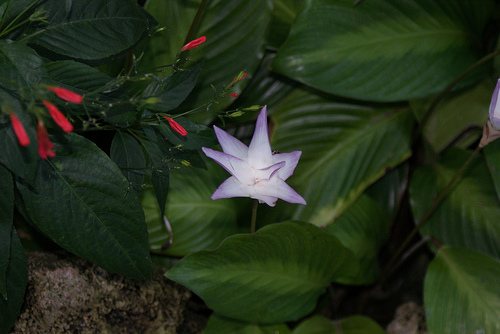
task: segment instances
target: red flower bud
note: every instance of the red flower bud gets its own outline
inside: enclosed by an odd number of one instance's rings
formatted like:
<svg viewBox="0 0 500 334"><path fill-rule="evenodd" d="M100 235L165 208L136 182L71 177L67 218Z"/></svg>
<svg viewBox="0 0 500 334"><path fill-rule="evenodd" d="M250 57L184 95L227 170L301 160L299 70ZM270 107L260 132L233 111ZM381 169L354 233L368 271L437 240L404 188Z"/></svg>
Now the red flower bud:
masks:
<svg viewBox="0 0 500 334"><path fill-rule="evenodd" d="M187 134L187 132L181 125L171 118L164 116L168 121L170 126L178 133L182 136L186 136Z"/></svg>
<svg viewBox="0 0 500 334"><path fill-rule="evenodd" d="M238 97L238 94L236 93L230 93L229 96L232 97Z"/></svg>
<svg viewBox="0 0 500 334"><path fill-rule="evenodd" d="M83 97L79 94L73 92L64 88L59 87L55 87L49 86L51 87L46 87L46 88L54 93L60 98L67 101L79 104L83 102Z"/></svg>
<svg viewBox="0 0 500 334"><path fill-rule="evenodd" d="M201 37L196 39L190 42L183 46L183 47L180 52L184 52L183 51L192 49L198 46L206 41L206 37L204 36Z"/></svg>
<svg viewBox="0 0 500 334"><path fill-rule="evenodd" d="M38 140L38 152L40 156L42 159L46 159L49 157L54 157L57 155L51 150L55 147L53 143L49 139L47 130L44 124L41 120L38 120L38 123L36 131Z"/></svg>
<svg viewBox="0 0 500 334"><path fill-rule="evenodd" d="M73 126L67 119L58 109L56 106L49 102L44 100L42 100L42 102L47 108L51 116L58 125L66 132L70 132L73 130Z"/></svg>
<svg viewBox="0 0 500 334"><path fill-rule="evenodd" d="M13 129L16 136L21 146L26 146L30 144L30 140L23 125L17 117L13 112L10 112L10 117Z"/></svg>

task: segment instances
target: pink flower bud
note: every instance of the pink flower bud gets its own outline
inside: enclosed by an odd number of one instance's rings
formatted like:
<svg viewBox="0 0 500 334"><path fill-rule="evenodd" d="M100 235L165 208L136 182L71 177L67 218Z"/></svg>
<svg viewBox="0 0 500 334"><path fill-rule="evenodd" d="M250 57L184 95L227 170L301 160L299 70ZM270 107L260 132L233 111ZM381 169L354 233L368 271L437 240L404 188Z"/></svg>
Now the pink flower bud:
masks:
<svg viewBox="0 0 500 334"><path fill-rule="evenodd" d="M36 131L38 140L38 152L40 156L42 159L46 159L49 157L54 157L57 155L51 150L55 147L53 143L49 139L47 130L44 124L41 120L38 120L38 123Z"/></svg>
<svg viewBox="0 0 500 334"><path fill-rule="evenodd" d="M73 130L73 126L67 119L58 109L56 106L49 102L44 100L42 100L42 102L47 108L51 116L58 125L66 132L70 132Z"/></svg>
<svg viewBox="0 0 500 334"><path fill-rule="evenodd" d="M60 98L66 101L75 103L79 104L83 102L83 97L79 94L73 92L64 88L59 87L55 87L49 86L50 87L46 87L46 88L54 93Z"/></svg>
<svg viewBox="0 0 500 334"><path fill-rule="evenodd" d="M23 125L17 117L13 112L9 112L11 113L9 114L14 132L21 146L26 146L30 144L30 140Z"/></svg>
<svg viewBox="0 0 500 334"><path fill-rule="evenodd" d="M180 52L184 52L183 51L192 49L198 46L206 41L206 37L205 36L201 36L203 37L198 38L194 40L193 40L185 45L183 47Z"/></svg>
<svg viewBox="0 0 500 334"><path fill-rule="evenodd" d="M164 116L168 121L170 126L178 133L182 136L186 136L187 134L187 132L181 125L171 118Z"/></svg>
<svg viewBox="0 0 500 334"><path fill-rule="evenodd" d="M237 93L236 93L230 93L229 96L234 98L239 96L238 95Z"/></svg>

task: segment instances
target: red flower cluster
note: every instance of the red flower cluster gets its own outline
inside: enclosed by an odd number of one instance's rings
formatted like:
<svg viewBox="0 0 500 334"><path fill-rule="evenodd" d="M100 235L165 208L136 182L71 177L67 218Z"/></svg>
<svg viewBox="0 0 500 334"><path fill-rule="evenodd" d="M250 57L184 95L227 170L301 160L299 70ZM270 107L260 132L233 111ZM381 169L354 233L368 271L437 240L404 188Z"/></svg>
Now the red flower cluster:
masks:
<svg viewBox="0 0 500 334"><path fill-rule="evenodd" d="M50 141L47 130L42 120L38 119L36 131L38 142L38 153L42 159L46 159L49 157L54 157L55 155L53 148L55 148L54 144ZM57 125L61 127L67 133L73 131L73 126L64 115L59 110L55 105L43 99L42 102ZM21 146L26 146L30 144L30 139L23 125L14 113L10 112L9 114L14 132ZM80 95L66 89L59 87L47 87L47 89L53 92L60 98L69 102L78 103L82 103L83 97Z"/></svg>
<svg viewBox="0 0 500 334"><path fill-rule="evenodd" d="M172 128L173 129L182 136L186 136L187 135L187 131L178 123L173 119L165 116L164 117L169 123L169 124Z"/></svg>

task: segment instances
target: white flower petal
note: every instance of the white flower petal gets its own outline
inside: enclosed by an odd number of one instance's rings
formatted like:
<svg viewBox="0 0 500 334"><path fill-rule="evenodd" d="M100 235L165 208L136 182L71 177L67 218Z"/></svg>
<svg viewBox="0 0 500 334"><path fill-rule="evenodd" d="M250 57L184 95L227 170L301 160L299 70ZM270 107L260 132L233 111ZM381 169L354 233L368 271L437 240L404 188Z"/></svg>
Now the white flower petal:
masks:
<svg viewBox="0 0 500 334"><path fill-rule="evenodd" d="M255 189L258 194L265 196L277 197L287 202L292 203L302 204L306 205L306 201L292 188L282 180L278 177L274 177L267 181L261 181L255 185Z"/></svg>
<svg viewBox="0 0 500 334"><path fill-rule="evenodd" d="M212 200L224 198L241 197L251 197L251 187L244 185L240 182L234 177L230 177L223 182L217 189L212 196Z"/></svg>
<svg viewBox="0 0 500 334"><path fill-rule="evenodd" d="M285 161L286 163L284 167L279 170L279 175L280 179L284 180L288 179L291 175L293 175L294 170L296 167L300 158L302 152L300 151L292 151L294 152L286 153L282 153L273 155L273 159L275 163L276 162Z"/></svg>
<svg viewBox="0 0 500 334"><path fill-rule="evenodd" d="M500 79L499 79L492 95L492 97L489 110L489 117L492 124L498 129L500 129L500 103L499 99L500 87Z"/></svg>
<svg viewBox="0 0 500 334"><path fill-rule="evenodd" d="M265 168L273 164L272 152L270 146L267 122L267 108L268 107L264 106L257 119L254 134L251 142L249 146L248 155L248 163L253 167L257 169Z"/></svg>
<svg viewBox="0 0 500 334"><path fill-rule="evenodd" d="M242 183L250 185L254 183L254 177L255 171L249 166L247 162L231 155L226 153L203 147L201 147L206 156L214 160Z"/></svg>
<svg viewBox="0 0 500 334"><path fill-rule="evenodd" d="M243 160L246 160L248 156L248 147L239 140L228 133L214 125L214 130L216 134L218 140L224 152L231 155Z"/></svg>

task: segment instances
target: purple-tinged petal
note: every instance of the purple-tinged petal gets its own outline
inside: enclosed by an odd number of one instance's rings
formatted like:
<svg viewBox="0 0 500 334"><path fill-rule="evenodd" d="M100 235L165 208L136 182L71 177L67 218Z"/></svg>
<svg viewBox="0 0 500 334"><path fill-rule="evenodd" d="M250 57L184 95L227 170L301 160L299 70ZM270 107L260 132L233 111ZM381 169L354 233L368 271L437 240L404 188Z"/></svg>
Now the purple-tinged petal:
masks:
<svg viewBox="0 0 500 334"><path fill-rule="evenodd" d="M244 185L240 182L234 177L230 177L223 182L217 189L212 196L212 200L224 198L241 197L251 197L250 189L251 187Z"/></svg>
<svg viewBox="0 0 500 334"><path fill-rule="evenodd" d="M246 161L242 160L231 155L223 152L217 151L209 148L201 147L206 156L216 161L220 165L227 171L241 182L245 184L250 185L254 183L254 170L250 167Z"/></svg>
<svg viewBox="0 0 500 334"><path fill-rule="evenodd" d="M228 133L214 125L214 130L216 134L218 140L224 152L231 155L243 160L246 160L248 156L248 147L239 140Z"/></svg>
<svg viewBox="0 0 500 334"><path fill-rule="evenodd" d="M499 79L492 95L492 97L489 110L489 117L491 121L491 122L496 128L500 129L500 104L498 100L499 95L500 91L500 79Z"/></svg>
<svg viewBox="0 0 500 334"><path fill-rule="evenodd" d="M267 122L267 108L268 107L264 106L261 111L257 119L254 134L251 142L249 146L248 155L248 161L251 166L257 169L265 168L273 164L272 153L270 145L269 138Z"/></svg>
<svg viewBox="0 0 500 334"><path fill-rule="evenodd" d="M284 167L279 170L279 175L280 179L284 180L288 179L291 175L293 175L294 170L296 167L300 158L302 152L300 151L292 151L294 152L286 153L282 153L273 155L274 162L276 162L285 161L286 163Z"/></svg>
<svg viewBox="0 0 500 334"><path fill-rule="evenodd" d="M261 180L268 180L280 170L284 167L286 163L285 161L282 161L263 169L255 170L255 182L259 182Z"/></svg>
<svg viewBox="0 0 500 334"><path fill-rule="evenodd" d="M282 180L277 177L273 177L268 181L262 181L256 184L254 188L256 192L262 195L267 196L277 197L287 202L292 203L302 204L306 205L306 202L302 196L301 196L292 188Z"/></svg>

